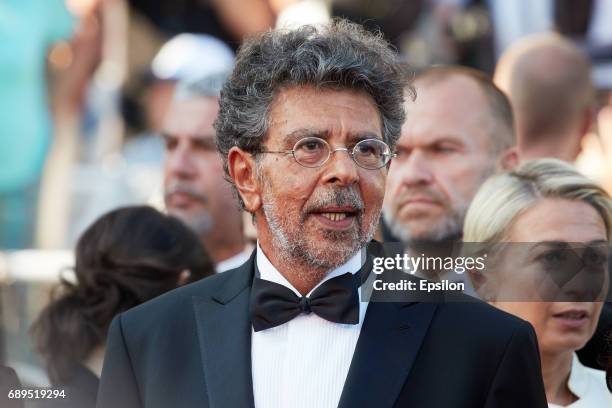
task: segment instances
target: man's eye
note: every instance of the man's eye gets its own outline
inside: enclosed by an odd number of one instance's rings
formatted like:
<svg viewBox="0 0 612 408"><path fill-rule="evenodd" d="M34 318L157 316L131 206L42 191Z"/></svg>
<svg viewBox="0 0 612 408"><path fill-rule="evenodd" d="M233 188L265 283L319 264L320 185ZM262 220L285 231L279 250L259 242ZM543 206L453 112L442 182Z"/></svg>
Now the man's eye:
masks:
<svg viewBox="0 0 612 408"><path fill-rule="evenodd" d="M357 153L360 155L376 155L380 152L377 151L380 149L377 149L373 146L363 144L358 146Z"/></svg>
<svg viewBox="0 0 612 408"><path fill-rule="evenodd" d="M322 144L319 142L313 141L309 141L302 144L301 144L299 148L305 150L303 151L312 152L322 149Z"/></svg>
<svg viewBox="0 0 612 408"><path fill-rule="evenodd" d="M166 150L174 150L177 144L177 143L175 140L167 139L165 141L165 146Z"/></svg>
<svg viewBox="0 0 612 408"><path fill-rule="evenodd" d="M438 153L445 154L454 152L456 150L452 147L448 146L442 146L444 145L440 146L434 146L432 150L436 153Z"/></svg>
<svg viewBox="0 0 612 408"><path fill-rule="evenodd" d="M195 143L195 147L199 150L208 152L209 151L215 151L216 149L216 145L215 147L214 142L203 141L196 144Z"/></svg>

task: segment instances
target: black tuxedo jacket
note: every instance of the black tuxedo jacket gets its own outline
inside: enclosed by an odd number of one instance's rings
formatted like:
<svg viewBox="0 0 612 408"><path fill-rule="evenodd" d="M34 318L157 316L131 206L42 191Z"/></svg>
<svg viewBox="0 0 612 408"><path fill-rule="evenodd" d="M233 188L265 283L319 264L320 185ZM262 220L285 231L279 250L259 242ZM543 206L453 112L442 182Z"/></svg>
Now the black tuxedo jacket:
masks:
<svg viewBox="0 0 612 408"><path fill-rule="evenodd" d="M339 407L492 408L546 408L538 351L534 331L528 323L480 302L446 303L370 303L362 327L340 401ZM254 267L254 254L244 265L170 292L118 316L111 325L97 404L98 408L250 407L254 406L251 370L251 325L249 317L249 299ZM296 375L318 375L314 373L296 373Z"/></svg>

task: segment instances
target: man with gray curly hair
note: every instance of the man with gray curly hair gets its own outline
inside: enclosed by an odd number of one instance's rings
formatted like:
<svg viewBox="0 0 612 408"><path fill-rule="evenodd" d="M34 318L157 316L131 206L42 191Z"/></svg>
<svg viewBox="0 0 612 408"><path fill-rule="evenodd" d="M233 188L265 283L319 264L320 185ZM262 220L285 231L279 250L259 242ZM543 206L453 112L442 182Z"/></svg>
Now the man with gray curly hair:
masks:
<svg viewBox="0 0 612 408"><path fill-rule="evenodd" d="M381 37L367 32L360 26L339 20L322 27L305 26L294 30L270 31L247 41L240 49L234 71L222 89L219 115L216 121L217 145L228 177L243 208L252 214L258 237L257 246L250 259L240 267L187 286L119 316L111 326L97 407L376 407L463 408L486 407L546 407L535 338L530 325L483 304L470 301L451 304L428 302L369 302L360 289L373 264L359 254L373 236L381 211L387 172L404 118L403 101L407 75L396 54Z"/></svg>
<svg viewBox="0 0 612 408"><path fill-rule="evenodd" d="M237 191L240 205L254 216L260 247L274 265L281 264L286 271L279 270L299 292L307 293L331 270L347 262L372 238L378 222L387 166L404 119L402 87L406 78L395 54L382 39L341 22L324 33L317 33L313 28L290 31L282 37L277 34L264 35L260 41L245 44L236 62L236 68L222 90L219 115L216 122L217 144L228 176ZM299 276L295 271L310 270ZM338 153L337 147L348 150Z"/></svg>

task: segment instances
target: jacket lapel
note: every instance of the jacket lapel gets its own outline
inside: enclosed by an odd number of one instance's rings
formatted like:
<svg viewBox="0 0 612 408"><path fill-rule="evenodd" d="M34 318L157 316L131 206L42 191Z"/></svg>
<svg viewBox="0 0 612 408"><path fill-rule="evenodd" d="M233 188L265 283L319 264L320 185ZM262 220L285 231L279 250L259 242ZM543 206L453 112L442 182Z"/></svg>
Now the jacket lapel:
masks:
<svg viewBox="0 0 612 408"><path fill-rule="evenodd" d="M340 408L363 406L393 407L416 358L436 308L436 303L415 303L370 302L339 404Z"/></svg>
<svg viewBox="0 0 612 408"><path fill-rule="evenodd" d="M254 251L249 260L235 272L223 272L233 274L218 291L208 297L193 297L193 303L197 324L199 343L210 407L254 407L251 365L251 324L249 316L249 302L250 290L253 277Z"/></svg>

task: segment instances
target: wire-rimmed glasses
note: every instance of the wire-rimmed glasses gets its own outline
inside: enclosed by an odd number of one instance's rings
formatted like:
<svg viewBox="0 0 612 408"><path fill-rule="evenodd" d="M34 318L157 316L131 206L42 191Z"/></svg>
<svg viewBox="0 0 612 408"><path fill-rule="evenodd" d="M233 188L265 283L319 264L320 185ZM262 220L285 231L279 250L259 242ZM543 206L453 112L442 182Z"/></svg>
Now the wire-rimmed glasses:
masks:
<svg viewBox="0 0 612 408"><path fill-rule="evenodd" d="M329 159L332 153L339 151L346 151L357 165L363 168L372 170L379 169L387 165L391 159L395 155L384 141L372 138L362 140L355 144L353 148L349 149L345 147L337 148L332 150L329 144L323 139L316 137L306 137L297 141L292 150L280 151L263 151L259 153L291 154L298 164L310 168L322 167Z"/></svg>

